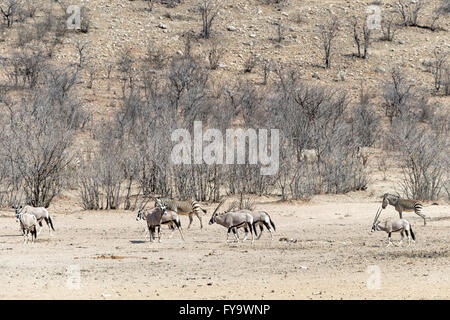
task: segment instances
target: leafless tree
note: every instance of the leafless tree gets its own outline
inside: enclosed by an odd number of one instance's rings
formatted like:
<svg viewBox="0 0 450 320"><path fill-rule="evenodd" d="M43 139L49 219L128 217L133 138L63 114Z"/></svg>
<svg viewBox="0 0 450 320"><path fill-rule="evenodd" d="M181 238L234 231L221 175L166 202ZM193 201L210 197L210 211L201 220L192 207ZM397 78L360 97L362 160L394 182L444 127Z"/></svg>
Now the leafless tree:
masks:
<svg viewBox="0 0 450 320"><path fill-rule="evenodd" d="M201 14L202 20L202 27L201 36L206 39L209 39L210 35L211 35L213 22L214 20L217 16L220 10L219 6L215 0L200 0L199 5L198 3L198 8Z"/></svg>
<svg viewBox="0 0 450 320"><path fill-rule="evenodd" d="M86 59L85 52L89 47L90 45L91 44L87 41L78 40L75 44L74 44L77 51L79 57L79 61L78 66L80 69L83 68L85 59Z"/></svg>
<svg viewBox="0 0 450 320"><path fill-rule="evenodd" d="M365 59L367 58L369 45L370 45L371 37L371 30L370 30L365 22L363 22L361 27L359 27L358 20L359 19L355 16L352 22L353 28L353 32L354 40L358 50L357 57ZM363 53L361 53L361 46L363 49Z"/></svg>
<svg viewBox="0 0 450 320"><path fill-rule="evenodd" d="M220 63L220 59L222 58L224 49L220 46L219 45L217 41L214 41L212 44L208 53L208 56L209 66L211 70L215 70L219 67Z"/></svg>
<svg viewBox="0 0 450 320"><path fill-rule="evenodd" d="M319 35L321 43L321 46L324 52L325 67L330 69L331 63L331 58L334 41L338 34L339 25L337 17L333 15L329 18L325 24L319 25L318 30Z"/></svg>
<svg viewBox="0 0 450 320"><path fill-rule="evenodd" d="M12 27L14 21L14 17L15 17L19 9L21 8L22 4L20 0L3 0L0 4L0 11L2 14L8 28Z"/></svg>
<svg viewBox="0 0 450 320"><path fill-rule="evenodd" d="M6 158L17 173L17 178L23 181L23 187L28 203L34 206L41 206L48 207L53 198L60 193L67 184L68 169L73 157L70 147L72 146L74 135L80 128L82 120L85 116L77 100L70 95L61 101L58 97L64 85L59 83L45 82L43 86L36 87L34 92L30 95L25 96L23 100L17 101L5 110L8 116L2 119L3 134L1 147ZM53 69L47 69L46 73L53 73Z"/></svg>
<svg viewBox="0 0 450 320"><path fill-rule="evenodd" d="M420 13L424 8L428 2L425 0L397 0L396 4L396 8L397 12L401 15L402 21L403 26L418 26L418 18Z"/></svg>
<svg viewBox="0 0 450 320"><path fill-rule="evenodd" d="M383 34L381 40L386 41L393 41L397 30L397 23L396 23L394 14L391 12L389 12L384 15L381 23L381 27Z"/></svg>
<svg viewBox="0 0 450 320"><path fill-rule="evenodd" d="M448 58L449 56L448 52L442 51L435 49L433 53L434 57L431 67L431 71L433 75L434 79L434 85L436 92L439 92L442 86L444 85L444 90L445 88L445 80L446 75L445 73L449 66Z"/></svg>

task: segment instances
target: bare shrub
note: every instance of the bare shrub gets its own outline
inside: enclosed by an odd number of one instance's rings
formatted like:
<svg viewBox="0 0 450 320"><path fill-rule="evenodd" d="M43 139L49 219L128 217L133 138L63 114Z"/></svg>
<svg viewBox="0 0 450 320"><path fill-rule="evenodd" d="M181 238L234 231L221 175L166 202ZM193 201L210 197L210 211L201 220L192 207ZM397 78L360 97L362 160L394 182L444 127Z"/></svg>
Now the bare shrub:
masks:
<svg viewBox="0 0 450 320"><path fill-rule="evenodd" d="M373 146L375 142L379 139L380 127L380 117L377 115L376 110L371 100L369 93L362 88L360 92L359 101L355 106L352 111L351 117L353 118L351 123L355 138L356 138L358 143L363 147Z"/></svg>
<svg viewBox="0 0 450 320"><path fill-rule="evenodd" d="M6 111L8 116L2 119L3 129L1 143L2 152L18 174L18 178L23 182L23 187L28 203L34 206L41 206L48 207L53 198L60 193L67 184L68 169L72 158L71 147L75 133L80 127L80 119L84 118L79 102L69 96L64 99L61 106L56 96L61 86L54 87L51 82L44 86L37 88L33 94L10 106Z"/></svg>
<svg viewBox="0 0 450 320"><path fill-rule="evenodd" d="M325 66L326 68L330 68L331 64L331 58L334 41L337 36L338 36L338 32L339 26L337 17L333 15L329 18L325 24L319 25L318 29L318 33L321 41L320 45L323 50L324 54Z"/></svg>
<svg viewBox="0 0 450 320"><path fill-rule="evenodd" d="M435 200L440 196L444 183L448 178L448 166L449 160L447 151L449 147L448 134L448 117L435 117L429 127L420 127L416 121L403 117L395 120L394 125L399 126L405 126L404 130L399 132L393 131L394 136L393 140L401 154L403 178L401 185L402 190L406 197L415 199L428 200Z"/></svg>
<svg viewBox="0 0 450 320"><path fill-rule="evenodd" d="M213 42L208 53L208 57L209 67L211 70L215 70L219 67L221 58L222 58L223 54L223 47L220 47L218 43L217 42Z"/></svg>
<svg viewBox="0 0 450 320"><path fill-rule="evenodd" d="M401 15L402 21L402 25L407 26L418 26L418 18L420 13L424 8L427 2L428 1L422 0L397 0L396 4L396 8L397 12Z"/></svg>
<svg viewBox="0 0 450 320"><path fill-rule="evenodd" d="M391 71L389 75L390 76L389 80L385 81L383 87L383 96L384 100L383 107L386 115L392 124L393 118L400 116L404 110L408 107L414 96L412 90L412 85L409 84L401 69L395 66Z"/></svg>
<svg viewBox="0 0 450 320"><path fill-rule="evenodd" d="M198 9L201 15L202 21L202 27L201 36L206 39L209 39L210 36L212 31L212 25L214 20L217 16L220 10L219 6L215 0L200 0L199 4L198 5Z"/></svg>
<svg viewBox="0 0 450 320"><path fill-rule="evenodd" d="M252 72L254 68L258 65L258 58L255 53L252 52L247 58L244 62L244 72L246 73L248 73Z"/></svg>
<svg viewBox="0 0 450 320"><path fill-rule="evenodd" d="M2 14L6 24L7 28L8 28L12 27L15 17L20 10L23 3L19 0L3 0L0 4L0 11Z"/></svg>
<svg viewBox="0 0 450 320"><path fill-rule="evenodd" d="M435 49L433 53L434 57L432 61L431 68L431 73L433 74L434 82L434 87L437 93L438 92L439 92L442 87L444 88L444 93L445 91L445 80L446 75L445 73L449 66L448 59L449 56L447 52L443 51L440 51Z"/></svg>
<svg viewBox="0 0 450 320"><path fill-rule="evenodd" d="M381 23L381 27L383 35L381 38L382 41L393 41L397 30L397 23L396 23L394 14L391 12L389 12L384 15Z"/></svg>
<svg viewBox="0 0 450 320"><path fill-rule="evenodd" d="M371 38L371 31L364 20L361 27L359 25L358 18L356 17L355 16L352 22L353 28L353 35L355 43L356 44L358 53L357 52L357 57L361 58L366 59L368 55L368 49L370 44ZM363 53L361 53L361 48L363 48Z"/></svg>
<svg viewBox="0 0 450 320"><path fill-rule="evenodd" d="M14 83L14 87L18 87L27 88L31 89L35 87L38 82L39 77L46 64L47 60L44 54L41 50L33 50L31 51L17 51L13 53L11 58L8 61L8 77L10 81Z"/></svg>

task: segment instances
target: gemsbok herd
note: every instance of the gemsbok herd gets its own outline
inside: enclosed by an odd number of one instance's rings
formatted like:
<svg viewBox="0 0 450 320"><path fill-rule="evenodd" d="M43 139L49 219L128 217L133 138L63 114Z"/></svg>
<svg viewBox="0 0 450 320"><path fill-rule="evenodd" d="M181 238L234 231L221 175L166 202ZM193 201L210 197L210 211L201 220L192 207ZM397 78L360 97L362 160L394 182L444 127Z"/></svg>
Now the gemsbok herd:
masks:
<svg viewBox="0 0 450 320"><path fill-rule="evenodd" d="M154 207L146 210L145 207L149 200L138 210L136 221L145 220L146 224L145 233L145 238L149 237L150 242L156 241L156 232L159 243L161 240L161 225L167 225L172 231L170 237L171 239L176 228L179 232L182 240L184 241L184 236L179 215L188 215L189 219L188 230L193 220L192 215L196 215L200 223L200 228L203 228L201 214L208 212L196 201L184 201L168 198L155 198ZM415 200L402 199L399 195L385 193L381 205L376 214L373 222L371 231L385 231L388 235L388 246L392 245L391 234L400 231L401 239L397 245L401 247L405 234L408 240L408 247L416 238L410 222L403 218L403 212L413 212L422 218L425 226L427 217L421 213L422 208L427 207ZM224 202L223 200L215 209L209 221L209 226L215 223L226 228L227 232L226 242L228 242L229 236L232 231L236 242L240 241L238 229L244 229L245 234L242 241L247 240L249 231L252 241L260 239L265 225L273 241L273 234L276 229L275 225L268 213L264 211L256 211L244 209L237 209L233 206L222 212L217 212ZM46 208L27 206L14 206L16 221L20 223L20 227L24 238L24 243L28 243L30 234L33 243L41 231L45 220L50 233L55 230L49 213ZM388 219L382 222L379 219L381 212L391 204L399 214L399 219ZM259 236L257 230L258 225L260 230ZM429 205L437 205L436 202Z"/></svg>

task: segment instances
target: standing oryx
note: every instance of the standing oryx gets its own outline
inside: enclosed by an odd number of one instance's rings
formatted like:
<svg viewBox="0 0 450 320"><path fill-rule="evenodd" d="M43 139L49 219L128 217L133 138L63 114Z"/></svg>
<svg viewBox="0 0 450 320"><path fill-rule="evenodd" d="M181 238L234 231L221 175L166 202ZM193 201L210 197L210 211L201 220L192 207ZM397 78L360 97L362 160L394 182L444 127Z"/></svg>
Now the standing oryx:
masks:
<svg viewBox="0 0 450 320"><path fill-rule="evenodd" d="M254 232L257 237L256 240L259 240L262 234L263 230L263 224L267 229L270 233L272 241L273 240L273 236L272 227L274 232L276 229L275 225L267 212L263 211L250 211L249 213L252 215L253 219L253 224ZM258 236L257 233L256 226L258 226L259 225L260 229L260 233Z"/></svg>
<svg viewBox="0 0 450 320"><path fill-rule="evenodd" d="M228 229L226 241L227 243L228 241L229 234L232 230L238 243L239 242L239 238L237 234L237 228L245 228L245 236L243 240L244 242L247 238L248 234L247 228L249 229L252 237L252 244L254 240L252 226L253 228L253 218L251 214L246 210L229 211L221 213L217 213L217 211L224 202L223 200L218 206L213 213L209 223L211 225L215 223L222 225Z"/></svg>
<svg viewBox="0 0 450 320"><path fill-rule="evenodd" d="M206 209L201 208L200 204L196 201L182 201L170 198L156 198L155 202L155 206L165 206L169 210L175 211L178 215L188 215L189 220L188 230L193 221L192 215L195 214L199 220L201 228L203 228L201 216L201 211L207 213Z"/></svg>
<svg viewBox="0 0 450 320"><path fill-rule="evenodd" d="M380 222L378 219L382 209L379 209L375 217L372 227L371 232L378 231L384 231L388 233L388 243L387 248L392 244L391 237L391 232L400 232L401 236L401 239L399 243L399 247L402 244L404 237L405 232L408 239L408 247L411 243L411 236L413 241L416 239L410 223L404 219L397 219L392 221L390 218L384 222Z"/></svg>
<svg viewBox="0 0 450 320"><path fill-rule="evenodd" d="M32 240L33 243L37 236L37 227L38 223L37 219L34 215L24 212L18 212L17 209L15 214L16 218L16 221L19 222L21 227L24 238L24 243L28 243L28 235L31 234Z"/></svg>
<svg viewBox="0 0 450 320"><path fill-rule="evenodd" d="M156 207L145 213L143 209L139 210L137 216L136 221L145 220L147 221L148 232L150 233L150 241L152 241L153 234L151 232L157 226L158 228L158 233L160 236L160 225L167 224L172 231L169 238L172 238L176 226L180 233L182 239L184 242L184 238L179 217L177 213L171 210L166 210L164 206L163 213L160 219L159 225L152 225L157 222L155 218L153 222L147 219L148 215L154 213L159 214L158 210L162 209L158 207ZM149 221L151 222L149 226Z"/></svg>
<svg viewBox="0 0 450 320"><path fill-rule="evenodd" d="M34 207L28 205L24 206L15 207L16 215L22 213L26 213L31 214L35 216L40 227L38 232L37 233L38 236L42 230L43 227L42 220L46 220L45 221L49 229L49 233L51 236L51 230L55 231L54 227L53 226L52 220L47 210L43 207Z"/></svg>
<svg viewBox="0 0 450 320"><path fill-rule="evenodd" d="M401 220L403 211L408 212L414 211L418 215L423 218L425 226L426 224L426 216L421 213L421 209L428 206L433 205L438 205L437 203L433 203L424 207L419 201L415 200L404 199L400 198L400 196L387 193L383 194L382 207L384 210L389 204L395 207L395 209L399 214Z"/></svg>

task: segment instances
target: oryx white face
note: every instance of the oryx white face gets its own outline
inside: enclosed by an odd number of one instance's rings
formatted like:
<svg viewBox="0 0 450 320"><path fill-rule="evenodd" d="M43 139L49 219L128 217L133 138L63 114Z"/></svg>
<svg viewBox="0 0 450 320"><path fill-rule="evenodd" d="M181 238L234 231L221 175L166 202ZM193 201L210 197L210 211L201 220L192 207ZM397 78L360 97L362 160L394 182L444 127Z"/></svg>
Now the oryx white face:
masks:
<svg viewBox="0 0 450 320"><path fill-rule="evenodd" d="M143 219L143 214L142 210L139 210L136 218L136 221L139 221Z"/></svg>

